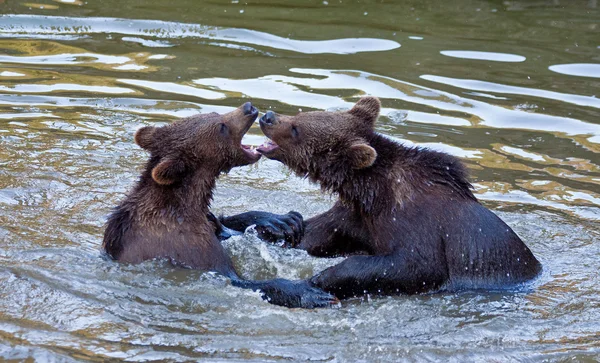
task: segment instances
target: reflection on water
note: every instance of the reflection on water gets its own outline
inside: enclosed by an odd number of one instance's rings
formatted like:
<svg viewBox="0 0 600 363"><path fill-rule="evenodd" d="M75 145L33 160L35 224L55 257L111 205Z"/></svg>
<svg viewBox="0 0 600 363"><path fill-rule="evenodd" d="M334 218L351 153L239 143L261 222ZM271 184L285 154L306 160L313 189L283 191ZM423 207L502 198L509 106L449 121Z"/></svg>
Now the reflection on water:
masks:
<svg viewBox="0 0 600 363"><path fill-rule="evenodd" d="M88 18L18 15L11 15L0 16L0 29L5 36L12 36L24 34L34 34L37 38L47 34L53 35L76 34L113 33L164 38L184 38L188 37L249 44L308 54L327 53L346 54L360 52L383 51L399 48L400 44L392 40L360 38L356 38L310 41L306 39L302 41L279 37L271 34L244 29L225 29L209 26L159 21L110 18ZM147 46L152 46L156 43L141 42ZM163 45L168 43L158 43Z"/></svg>
<svg viewBox="0 0 600 363"><path fill-rule="evenodd" d="M558 65L554 65L549 67L550 70L558 73L575 76L586 77L600 78L600 64L560 64Z"/></svg>
<svg viewBox="0 0 600 363"><path fill-rule="evenodd" d="M526 58L522 56L511 54L499 53L491 52L469 51L456 51L446 50L439 53L446 56L467 59L485 60L489 61L506 62L522 62L526 60Z"/></svg>
<svg viewBox="0 0 600 363"><path fill-rule="evenodd" d="M600 354L600 296L598 270L600 251L600 111L598 8L596 1L408 1L399 3L318 1L237 2L151 1L0 1L0 334L0 359L72 360L113 358L137 361L199 359L365 361L432 360L450 361L597 360ZM134 182L146 155L132 143L132 134L142 125L163 123L199 112L226 112L249 99L261 109L291 114L303 110L348 108L364 93L381 97L384 109L377 130L398 141L448 152L461 158L469 165L478 197L511 225L544 263L544 275L524 292L481 292L355 299L338 310L307 311L282 309L262 302L255 293L231 287L227 280L214 274L174 269L162 260L131 267L103 259L98 252L105 216ZM282 213L294 209L308 217L327 209L333 200L274 161L262 160L256 165L236 169L219 181L213 209L226 215L256 208ZM311 258L301 251L283 250L257 241L251 232L224 243L241 272L250 278L305 278L339 261ZM244 142L257 145L265 141L258 127L253 127Z"/></svg>

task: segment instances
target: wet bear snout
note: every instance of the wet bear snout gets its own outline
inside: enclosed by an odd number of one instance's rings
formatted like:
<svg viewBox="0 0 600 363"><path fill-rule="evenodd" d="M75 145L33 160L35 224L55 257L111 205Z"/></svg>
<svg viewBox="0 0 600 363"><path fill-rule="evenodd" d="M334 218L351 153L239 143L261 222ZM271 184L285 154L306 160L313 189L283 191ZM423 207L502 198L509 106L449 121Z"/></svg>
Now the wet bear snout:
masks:
<svg viewBox="0 0 600 363"><path fill-rule="evenodd" d="M261 117L260 122L261 123L268 125L274 125L276 122L276 116L274 112L270 111L267 111L263 117Z"/></svg>
<svg viewBox="0 0 600 363"><path fill-rule="evenodd" d="M242 110L245 116L246 115L251 115L255 113L257 113L258 110L253 106L251 102L247 102L242 106Z"/></svg>

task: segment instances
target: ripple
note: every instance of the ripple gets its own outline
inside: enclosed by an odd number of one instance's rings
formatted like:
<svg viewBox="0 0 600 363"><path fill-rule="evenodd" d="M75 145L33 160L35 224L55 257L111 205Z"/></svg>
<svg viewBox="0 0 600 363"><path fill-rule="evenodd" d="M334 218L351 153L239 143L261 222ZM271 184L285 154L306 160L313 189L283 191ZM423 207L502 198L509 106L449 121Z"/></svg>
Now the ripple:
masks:
<svg viewBox="0 0 600 363"><path fill-rule="evenodd" d="M584 136L588 143L600 144L600 125L590 123L574 118L544 114L540 112L533 113L518 107L508 108L488 103L392 78L356 70L337 70L290 68L291 72L316 76L320 78L292 77L281 75L270 75L254 79L238 80L218 78L211 78L194 80L194 83L230 92L238 91L249 97L280 101L287 104L320 109L337 108L350 108L355 100L349 101L336 97L304 90L332 89L336 90L343 89L356 90L355 98L366 93L384 99L400 100L429 107L433 110L431 119L435 120L448 115L437 115L440 111L465 113L476 117L469 120L471 125L484 126L492 128L522 129L537 130L573 136L579 135ZM595 98L579 96L575 98L577 102L583 101L595 105ZM414 118L415 122L426 122L427 115L420 113ZM381 115L389 115L397 110L383 107ZM412 112L408 112L408 120L413 121ZM450 118L447 125L458 124Z"/></svg>
<svg viewBox="0 0 600 363"><path fill-rule="evenodd" d="M420 78L430 81L449 85L460 88L476 91L481 91L493 93L524 95L561 101L578 105L591 107L600 108L600 99L595 97L584 96L537 89L532 88L511 86L490 82L468 79L462 79L438 76L434 75L421 75ZM490 97L498 98L496 95Z"/></svg>
<svg viewBox="0 0 600 363"><path fill-rule="evenodd" d="M440 51L441 54L447 56L457 58L477 60L481 60L503 62L523 62L527 58L519 55L492 52L472 51L459 51L447 50L445 51Z"/></svg>
<svg viewBox="0 0 600 363"><path fill-rule="evenodd" d="M0 85L0 91L20 93L48 93L58 91L74 91L86 93L122 94L133 93L135 92L131 89L119 87L99 86L72 84L64 84L59 83L48 85L38 84L25 84L15 85L11 87L8 87Z"/></svg>
<svg viewBox="0 0 600 363"><path fill-rule="evenodd" d="M140 80L124 79L119 79L116 81L127 84L133 85L158 91L191 96L214 100L226 98L226 94L209 90L168 82L157 82Z"/></svg>
<svg viewBox="0 0 600 363"><path fill-rule="evenodd" d="M422 2L414 9L401 2L360 8L369 4L329 1L329 5L238 1L189 4L184 10L164 2L100 2L73 0L49 0L61 8L46 13L79 17L0 16L0 56L9 61L0 66L0 360L71 361L75 360L180 361L447 361L598 360L600 301L598 266L600 231L600 125L598 121L597 78L573 78L548 71L549 59L596 63L595 8L561 2L564 9L539 4L511 15L503 11L492 13L484 2L478 13L469 2ZM478 197L513 228L544 264L544 273L526 292L468 292L344 300L342 308L313 311L280 308L262 301L257 293L232 287L227 279L213 274L174 268L165 261L151 261L135 266L106 261L98 255L106 215L134 183L148 155L133 142L134 131L142 125L162 125L174 119L202 112L227 112L249 99L261 109L290 114L303 110L345 110L365 94L380 96L384 107L376 130L397 141L461 156L472 173ZM212 211L228 215L254 209L282 213L295 209L308 218L328 209L336 200L305 179L296 177L283 164L263 158L255 165L237 168L218 179ZM305 278L341 260L308 257L304 251L277 248L248 233L223 243L240 273L252 278ZM509 49L528 58L524 63L477 61L441 56L440 49ZM400 44L375 38L371 43L334 41L346 34L405 40L411 51L359 52L396 49ZM243 143L258 145L266 139L255 123ZM0 1L0 10L41 14L10 1ZM511 1L510 8L523 7L523 1ZM197 25L193 22L225 25L221 27ZM174 21L123 19L129 17ZM104 17L84 18L85 13Z"/></svg>
<svg viewBox="0 0 600 363"><path fill-rule="evenodd" d="M213 112L224 113L232 110L236 107L214 105L180 101L171 101L147 99L135 98L96 98L68 97L7 94L0 94L0 105L13 106L42 107L47 107L51 108L58 107L67 109L76 107L100 110L108 110L120 112L130 112L135 114L148 115L166 115L172 117L184 117L191 116L200 112Z"/></svg>
<svg viewBox="0 0 600 363"><path fill-rule="evenodd" d="M337 54L350 54L362 52L387 51L399 48L400 44L391 40L371 38L353 38L311 41L297 40L281 37L264 32L235 28L222 28L202 25L152 20L138 20L114 18L86 18L11 14L0 16L0 33L23 34L31 34L38 36L45 34L51 36L75 34L113 33L171 39L182 38L191 38L210 39L231 42L245 43L301 53L312 54L332 53Z"/></svg>
<svg viewBox="0 0 600 363"><path fill-rule="evenodd" d="M26 74L15 72L7 71L4 71L0 72L0 77L21 77L26 76Z"/></svg>
<svg viewBox="0 0 600 363"><path fill-rule="evenodd" d="M165 41L157 41L151 40L135 37L122 37L121 39L124 41L138 43L144 46L149 47L155 48L168 47L172 47L176 45L169 43Z"/></svg>
<svg viewBox="0 0 600 363"><path fill-rule="evenodd" d="M60 54L36 56L16 56L0 55L0 63L38 64L57 65L80 64L90 63L115 64L124 64L132 60L129 57L108 55L89 53L80 53L76 54Z"/></svg>
<svg viewBox="0 0 600 363"><path fill-rule="evenodd" d="M550 70L562 74L575 76L584 77L600 78L600 64L586 63L580 63L578 64L566 64L554 65L547 68Z"/></svg>

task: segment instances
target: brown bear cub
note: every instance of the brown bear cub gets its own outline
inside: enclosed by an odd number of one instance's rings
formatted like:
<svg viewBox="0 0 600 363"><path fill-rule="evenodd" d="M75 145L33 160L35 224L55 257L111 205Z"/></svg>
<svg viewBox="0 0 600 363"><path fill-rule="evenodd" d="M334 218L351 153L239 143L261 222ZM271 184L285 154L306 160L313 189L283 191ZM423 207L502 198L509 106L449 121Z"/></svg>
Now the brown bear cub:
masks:
<svg viewBox="0 0 600 363"><path fill-rule="evenodd" d="M307 220L303 237L300 243L292 245L316 256L351 256L342 262L316 275L310 280L312 285L344 298L370 293L375 294L418 293L443 290L508 288L530 280L539 274L542 267L527 246L500 218L480 204L472 192L465 167L457 158L447 154L417 147L406 147L373 131L380 109L380 101L373 97L364 97L348 112L309 112L291 116L279 115L269 111L260 120L261 128L270 141L257 149L266 157L282 162L299 175L319 183L324 190L336 193L340 198L329 211Z"/></svg>
<svg viewBox="0 0 600 363"><path fill-rule="evenodd" d="M163 127L142 127L135 135L135 142L150 153L150 158L136 186L109 216L104 234L103 249L113 258L123 262L134 263L157 258L164 258L179 266L207 271L214 271L231 278L233 285L261 291L263 298L277 305L312 308L328 305L336 301L334 297L312 286L306 281L291 281L280 279L264 281L244 281L237 275L231 260L217 238L217 229L221 229L220 223L208 210L217 177L232 168L257 162L261 154L240 143L243 135L248 131L258 114L258 110L248 102L231 112L223 115L215 113L202 114L183 119ZM241 221L229 216L229 221L243 230L243 222L270 227L274 235L279 234L274 225L300 230L301 217L295 214L280 216L262 212L249 212L242 215Z"/></svg>

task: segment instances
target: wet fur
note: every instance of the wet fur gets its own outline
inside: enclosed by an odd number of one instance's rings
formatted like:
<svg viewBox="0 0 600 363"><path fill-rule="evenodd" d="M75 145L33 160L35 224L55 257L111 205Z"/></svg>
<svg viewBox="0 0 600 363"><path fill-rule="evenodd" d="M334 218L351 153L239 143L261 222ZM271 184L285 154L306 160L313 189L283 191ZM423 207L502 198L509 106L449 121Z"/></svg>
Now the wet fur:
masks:
<svg viewBox="0 0 600 363"><path fill-rule="evenodd" d="M233 167L254 163L261 156L245 152L240 143L242 137L250 127L259 112L248 103L226 115L206 114L190 117L160 128L148 127L141 128L135 135L135 141L151 154L136 186L115 209L107 220L102 248L107 254L120 262L135 263L158 258L167 259L178 266L206 271L214 271L229 277L235 286L260 291L264 299L272 303L289 307L301 307L310 308L327 306L337 301L334 297L310 285L308 281L292 281L280 279L261 281L243 280L238 276L230 259L217 236L223 229L219 220L208 211L216 179L220 173L229 171ZM277 216L256 212L244 213L244 218L266 218L268 222L280 222ZM234 223L240 219L230 218Z"/></svg>
<svg viewBox="0 0 600 363"><path fill-rule="evenodd" d="M504 288L527 281L538 275L541 265L517 235L498 217L479 203L473 194L466 169L460 160L450 155L423 148L405 146L374 132L373 124L379 114L379 100L370 97L361 99L350 112L319 112L300 114L294 117L278 115L276 121L268 124L261 120L261 129L280 147L266 156L283 162L298 174L320 184L323 189L340 196L331 210L306 221L305 235L297 247L317 256L351 256L344 261L311 278L313 284L342 298L369 293L379 294L416 293L445 289L480 288ZM356 159L350 145L362 142L374 149L376 156L372 165L361 168L352 167ZM296 126L299 136L295 138L284 137L290 125ZM314 147L319 141L320 134L326 147Z"/></svg>

